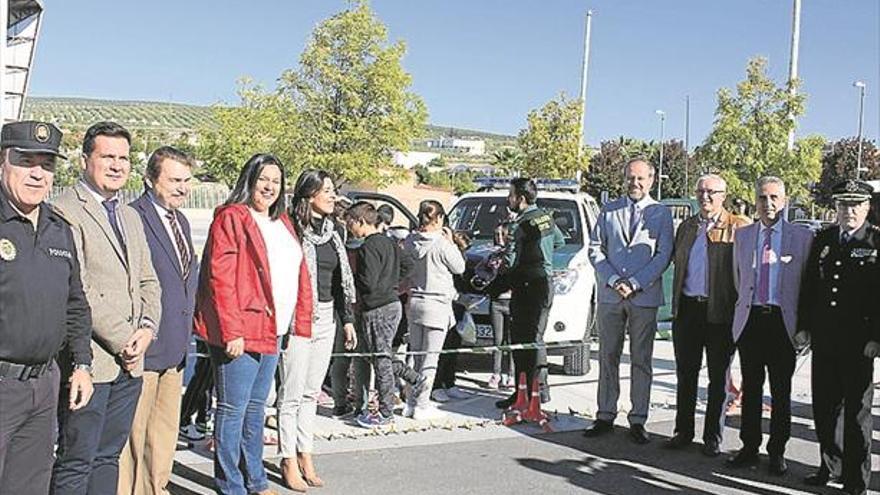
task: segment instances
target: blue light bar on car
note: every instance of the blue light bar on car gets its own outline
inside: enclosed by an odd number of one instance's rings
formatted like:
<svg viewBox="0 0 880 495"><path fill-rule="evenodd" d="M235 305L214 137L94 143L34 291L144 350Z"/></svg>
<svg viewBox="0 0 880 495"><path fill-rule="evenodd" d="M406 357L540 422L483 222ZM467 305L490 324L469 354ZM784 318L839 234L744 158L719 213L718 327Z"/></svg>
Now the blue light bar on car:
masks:
<svg viewBox="0 0 880 495"><path fill-rule="evenodd" d="M538 190L547 191L560 191L576 193L580 191L580 186L577 180L571 179L535 179ZM481 191L505 189L509 189L512 178L490 177L479 177L474 179L474 182Z"/></svg>

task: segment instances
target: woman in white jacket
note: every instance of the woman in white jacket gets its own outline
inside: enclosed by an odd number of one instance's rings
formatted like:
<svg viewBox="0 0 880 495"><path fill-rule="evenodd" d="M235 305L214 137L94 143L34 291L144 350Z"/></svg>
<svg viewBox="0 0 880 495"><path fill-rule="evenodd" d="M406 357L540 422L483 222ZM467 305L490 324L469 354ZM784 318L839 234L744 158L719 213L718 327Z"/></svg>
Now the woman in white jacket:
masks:
<svg viewBox="0 0 880 495"><path fill-rule="evenodd" d="M408 279L410 294L407 314L410 334L409 347L411 351L420 352L426 351L430 354L418 354L413 357L413 368L424 377L424 383L433 383L439 356L436 352L441 350L448 330L456 323L451 304L457 295L453 282L453 275L464 273L465 261L460 251L453 241L453 232L444 223L446 216L443 206L435 200L424 200L420 205L418 216L420 224L419 230L409 236L404 245L405 252L413 261L413 268ZM440 411L429 405L431 387L426 387L417 395L409 392L404 415L416 419L430 419L443 416Z"/></svg>

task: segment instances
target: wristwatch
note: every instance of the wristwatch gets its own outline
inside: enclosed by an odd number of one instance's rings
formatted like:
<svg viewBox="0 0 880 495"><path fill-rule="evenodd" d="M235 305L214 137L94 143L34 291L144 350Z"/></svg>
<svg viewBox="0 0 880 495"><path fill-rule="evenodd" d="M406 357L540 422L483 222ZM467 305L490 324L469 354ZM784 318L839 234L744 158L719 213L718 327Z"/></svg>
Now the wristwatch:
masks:
<svg viewBox="0 0 880 495"><path fill-rule="evenodd" d="M91 376L93 375L92 365L88 364L76 364L73 366L73 370L82 370L86 372Z"/></svg>

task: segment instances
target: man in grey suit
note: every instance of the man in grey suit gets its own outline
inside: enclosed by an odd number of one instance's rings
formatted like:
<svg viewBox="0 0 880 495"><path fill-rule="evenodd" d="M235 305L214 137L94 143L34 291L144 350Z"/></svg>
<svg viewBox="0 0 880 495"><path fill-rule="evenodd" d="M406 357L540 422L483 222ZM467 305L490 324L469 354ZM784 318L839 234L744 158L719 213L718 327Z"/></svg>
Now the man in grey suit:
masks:
<svg viewBox="0 0 880 495"><path fill-rule="evenodd" d="M652 379L652 353L658 307L664 303L661 278L670 261L673 249L673 225L671 213L667 208L651 198L650 191L654 181L654 167L644 159L634 159L627 163L624 170L627 195L604 205L591 234L589 256L597 274L600 371L598 394L598 411L596 421L584 431L584 436L593 437L612 431L619 394L619 367L625 333L629 332L631 364L631 411L628 416L631 438L638 444L649 443L649 438L644 427L648 414L650 391Z"/></svg>
<svg viewBox="0 0 880 495"><path fill-rule="evenodd" d="M120 203L120 191L128 179L131 168L129 153L131 136L125 128L109 121L92 125L86 132L82 146L84 171L81 182L53 202L70 224L80 263L83 286L92 311L92 338L94 395L86 407L74 411L60 409L57 459L53 469L52 488L53 494L116 494L119 455L128 438L142 383L143 358L147 348L155 338L161 311L159 282L153 267L142 223L136 211ZM69 360L62 355L60 361L66 375Z"/></svg>
<svg viewBox="0 0 880 495"><path fill-rule="evenodd" d="M743 448L726 462L732 467L751 467L758 463L758 450L762 442L761 421L765 373L769 373L770 388L773 405L767 449L769 456L768 472L780 476L787 471L784 453L791 429L791 380L795 367L796 355L793 337L797 328L798 301L801 283L813 238L808 228L786 222L784 215L786 200L785 186L781 178L761 177L756 184L756 207L761 221L736 230L734 245L734 280L738 295L734 313L732 336L739 352L742 375L742 407L740 437L743 443Z"/></svg>

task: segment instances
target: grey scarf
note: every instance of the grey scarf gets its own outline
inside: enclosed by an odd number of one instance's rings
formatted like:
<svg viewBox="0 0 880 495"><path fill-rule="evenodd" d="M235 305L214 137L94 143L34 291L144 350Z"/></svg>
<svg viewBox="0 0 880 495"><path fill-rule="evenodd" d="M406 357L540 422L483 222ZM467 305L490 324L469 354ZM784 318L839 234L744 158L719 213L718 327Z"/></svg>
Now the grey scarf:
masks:
<svg viewBox="0 0 880 495"><path fill-rule="evenodd" d="M356 300L354 280L343 241L337 233L332 221L326 218L322 222L320 233L316 233L310 222L303 233L303 250L309 272L313 297L313 315L317 315L318 296L317 279L317 261L316 246L322 245L329 241L331 241L336 252L340 265L343 290L346 304L354 304Z"/></svg>

